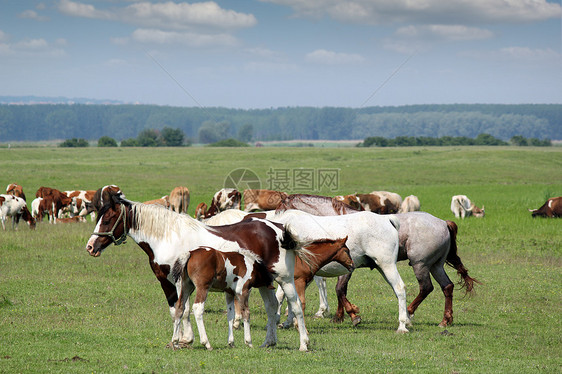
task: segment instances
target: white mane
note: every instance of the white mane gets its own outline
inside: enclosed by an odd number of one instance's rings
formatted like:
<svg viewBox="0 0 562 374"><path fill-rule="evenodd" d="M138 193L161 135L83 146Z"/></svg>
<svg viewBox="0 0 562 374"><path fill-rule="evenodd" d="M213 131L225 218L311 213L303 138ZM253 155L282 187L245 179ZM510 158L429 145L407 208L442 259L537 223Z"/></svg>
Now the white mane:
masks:
<svg viewBox="0 0 562 374"><path fill-rule="evenodd" d="M134 230L142 231L145 236L149 236L158 239L168 238L172 234L180 234L181 231L188 229L196 231L206 229L205 225L186 215L176 213L158 205L138 203L132 203L131 209L133 222L136 222L133 227Z"/></svg>

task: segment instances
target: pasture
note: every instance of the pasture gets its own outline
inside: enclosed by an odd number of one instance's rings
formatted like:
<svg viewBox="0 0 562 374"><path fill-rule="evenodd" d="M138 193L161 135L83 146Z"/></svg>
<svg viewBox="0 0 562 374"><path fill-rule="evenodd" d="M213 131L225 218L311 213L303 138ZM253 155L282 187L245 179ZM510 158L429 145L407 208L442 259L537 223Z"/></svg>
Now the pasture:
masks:
<svg viewBox="0 0 562 374"><path fill-rule="evenodd" d="M466 373L533 372L559 373L562 367L562 345L560 316L562 309L562 219L533 219L527 208L539 208L548 197L562 196L562 148L487 147L445 147L376 149L338 148L256 148L232 149L208 148L88 148L84 149L30 148L0 149L0 189L13 182L22 185L30 203L40 185L64 190L95 189L108 184L118 184L130 200L145 201L166 195L176 186L183 185L191 189L190 215L200 201L208 203L233 169L248 168L260 178L262 188L275 188L275 183L291 183L286 191L330 195L386 190L419 197L423 211L457 222L459 254L470 274L481 282L473 297L466 297L458 285L454 290L454 324L444 330L436 325L442 320L444 298L438 286L417 310L409 335L397 335L397 303L394 294L378 272L360 268L353 274L348 291L349 300L360 307L363 322L355 329L347 318L343 324L334 324L328 319L312 319L319 303L315 284L308 287L305 317L311 341L309 353L298 352L298 332L294 329L278 331L278 346L266 349L245 347L241 330L235 332L235 348L227 348L227 324L224 294L210 294L204 317L208 336L215 350L208 352L196 339L192 349L173 351L164 347L172 337L172 322L161 288L148 265L147 257L131 239L120 247L111 246L98 258L89 257L84 247L94 228L93 222L63 225L38 224L34 232L21 222L18 231L0 231L0 372L151 373L207 372L212 373L285 373L380 372ZM451 195L464 194L487 212L484 218L455 219L450 209ZM259 346L265 338L266 314L258 291L254 291L250 303L253 345ZM416 296L419 286L407 262L400 262L398 268L407 288L408 304ZM337 184L306 184L306 179L291 179L311 172L317 177L320 170L336 170ZM335 279L328 279L329 298L332 315L336 308ZM446 267L452 281L460 279L451 268Z"/></svg>

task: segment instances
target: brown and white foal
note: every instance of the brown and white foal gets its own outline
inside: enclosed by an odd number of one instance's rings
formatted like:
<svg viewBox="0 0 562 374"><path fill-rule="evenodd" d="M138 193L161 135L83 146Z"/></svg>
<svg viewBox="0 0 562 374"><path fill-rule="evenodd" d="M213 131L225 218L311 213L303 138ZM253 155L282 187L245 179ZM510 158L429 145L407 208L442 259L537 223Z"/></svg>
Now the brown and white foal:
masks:
<svg viewBox="0 0 562 374"><path fill-rule="evenodd" d="M193 305L193 311L197 325L201 342L208 350L212 350L204 326L203 317L205 301L210 291L224 291L226 296L228 327L228 346L234 346L233 324L235 316L235 298L241 310L244 327L244 338L247 345L252 347L252 343L250 331L248 302L251 288L259 288L262 295L269 295L269 290L272 286L273 278L259 256L245 249L239 249L235 251L223 252L210 247L200 247L190 252L185 267L183 259L178 260L172 270L174 277L177 281L180 277L182 286L175 309L176 319L182 319L185 314L189 324L189 297L195 289L196 295ZM263 298L266 310L269 318L275 318L276 308L276 300L267 296ZM176 327L180 327L179 323Z"/></svg>

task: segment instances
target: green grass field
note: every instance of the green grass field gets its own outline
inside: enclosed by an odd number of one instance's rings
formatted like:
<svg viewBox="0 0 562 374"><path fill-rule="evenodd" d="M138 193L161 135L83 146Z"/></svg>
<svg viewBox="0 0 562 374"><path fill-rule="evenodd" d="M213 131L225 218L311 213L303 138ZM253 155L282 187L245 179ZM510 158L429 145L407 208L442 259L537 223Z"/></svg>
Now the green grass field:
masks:
<svg viewBox="0 0 562 374"><path fill-rule="evenodd" d="M562 311L562 219L532 219L526 208L538 208L549 197L562 195L562 148L454 147L375 149L339 148L265 148L219 149L215 148L103 149L18 148L0 149L1 189L14 182L22 185L30 203L40 185L64 190L95 189L107 184L118 184L130 200L145 201L167 195L174 186L183 185L191 189L191 215L199 201L209 203L214 192L221 188L230 172L241 167L252 170L259 178L262 188L270 188L282 182L290 184L288 191L331 195L382 190L418 196L425 211L443 219L454 219L459 227L458 242L460 255L471 275L481 281L473 297L465 297L457 286L454 301L455 324L444 331L436 325L442 320L444 298L435 281L436 290L421 304L408 335L396 335L398 314L396 297L377 271L357 269L349 286L348 298L361 308L362 323L354 329L348 319L341 325L311 318L319 304L315 284L308 289L305 315L311 341L309 353L298 352L298 331L280 329L278 346L270 349L248 348L243 344L243 331L235 331L236 348L227 348L227 325L223 294L211 294L206 305L205 323L213 351L207 352L197 339L192 349L174 351L164 348L172 334L172 323L163 294L144 254L132 240L119 247L111 246L98 258L91 258L84 247L93 230L93 223L66 225L39 224L34 232L21 223L18 231L0 232L0 373L75 373L183 373L187 372L242 373L422 372L427 373L559 373L562 369L562 345L560 315ZM477 205L486 207L486 218L455 220L449 208L452 194L467 194ZM258 291L251 298L253 345L260 346L265 336L266 315ZM398 267L407 287L408 303L417 295L418 284L407 262L401 262ZM335 184L319 183L318 174L327 170L336 173ZM328 279L330 306L336 310L335 279ZM308 179L292 178L303 175L315 175L314 187ZM457 275L448 268L451 279L458 281Z"/></svg>

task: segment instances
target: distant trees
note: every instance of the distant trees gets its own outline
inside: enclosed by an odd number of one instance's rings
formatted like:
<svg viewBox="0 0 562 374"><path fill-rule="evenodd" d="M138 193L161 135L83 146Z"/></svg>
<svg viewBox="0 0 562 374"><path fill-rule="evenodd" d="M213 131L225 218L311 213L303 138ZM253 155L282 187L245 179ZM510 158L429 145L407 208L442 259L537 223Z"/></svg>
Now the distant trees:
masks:
<svg viewBox="0 0 562 374"><path fill-rule="evenodd" d="M508 145L510 144L489 134L483 133L473 139L468 137L454 137L446 136L438 138L426 137L413 137L399 136L393 139L381 137L367 137L363 142L358 144L358 147L394 147L417 146L467 146L478 145L491 146ZM537 139L527 139L521 136L513 136L510 141L513 145L552 146L551 140L547 139L541 141Z"/></svg>
<svg viewBox="0 0 562 374"><path fill-rule="evenodd" d="M98 141L98 147L117 147L118 145L115 139L112 138L108 136L102 136Z"/></svg>
<svg viewBox="0 0 562 374"><path fill-rule="evenodd" d="M126 139L121 142L121 147L135 147L133 146L148 147L175 146L191 145L191 141L186 141L185 135L181 129L173 129L165 126L161 131L154 129L146 129L140 132L136 139L132 138Z"/></svg>
<svg viewBox="0 0 562 374"><path fill-rule="evenodd" d="M58 104L54 105L0 105L0 141L31 141L57 139L80 138L91 140L109 135L118 142L125 140L124 144L133 144L142 132L148 129L158 132L157 138L147 133L140 140L148 146L184 146L191 138L206 144L230 138L234 138L242 142L275 140L361 139L376 136L392 139L403 137L429 138L462 137L473 139L484 133L507 142L516 135L531 139L528 144L535 144L538 139L562 139L562 104L485 105L481 104L419 105L391 107L339 108L289 107L248 110L221 108L175 107L148 105L114 105Z"/></svg>
<svg viewBox="0 0 562 374"><path fill-rule="evenodd" d="M206 146L213 147L249 147L249 145L248 144L232 138L228 138L228 139L221 140L217 142L209 144Z"/></svg>
<svg viewBox="0 0 562 374"><path fill-rule="evenodd" d="M80 138L81 139L73 138L72 139L68 139L63 142L59 144L59 147L88 147L89 145L88 141L84 139Z"/></svg>

